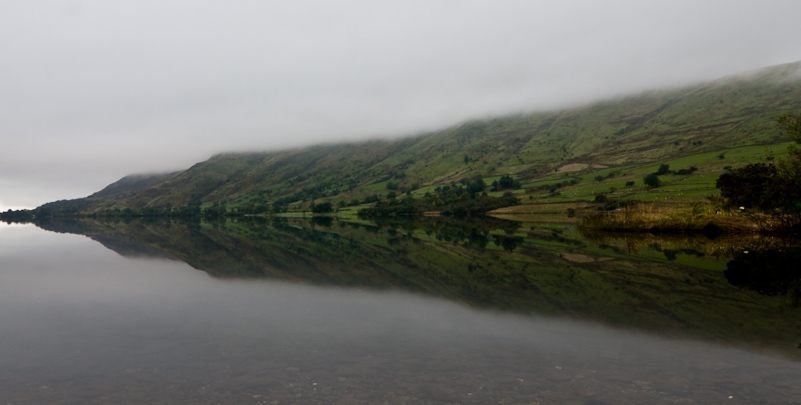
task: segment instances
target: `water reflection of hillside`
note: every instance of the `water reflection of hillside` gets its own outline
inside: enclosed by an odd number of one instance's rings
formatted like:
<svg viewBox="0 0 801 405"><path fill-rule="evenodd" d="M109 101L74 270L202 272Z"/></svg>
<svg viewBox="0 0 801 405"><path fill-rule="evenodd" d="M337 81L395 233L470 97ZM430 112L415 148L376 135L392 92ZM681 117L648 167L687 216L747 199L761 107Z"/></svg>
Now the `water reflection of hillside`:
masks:
<svg viewBox="0 0 801 405"><path fill-rule="evenodd" d="M217 278L261 278L316 285L401 290L435 296L479 308L588 320L615 326L769 349L795 357L800 356L801 324L793 270L787 267L760 287L764 272L736 270L766 261L753 254L761 247L792 246L791 242L767 239L708 239L691 236L675 237L608 235L586 237L574 229L503 221L457 221L447 218L369 223L350 223L333 219L309 221L280 218L251 218L234 221L175 223L128 221L109 222L81 221L38 224L48 230L85 234L123 255L146 252L176 258ZM781 256L766 263L798 263L797 257ZM726 270L730 263L744 263L733 270ZM778 286L783 280L790 284L786 288ZM741 257L746 248L749 252L746 260Z"/></svg>
<svg viewBox="0 0 801 405"><path fill-rule="evenodd" d="M622 253L637 255L650 251L663 252L667 260L674 260L676 254L691 254L699 257L708 256L719 258L725 262L747 251L782 251L788 248L801 246L801 240L780 236L750 234L725 235L713 238L698 233L686 234L617 233L612 232L608 233L582 232L582 236L585 240L616 251Z"/></svg>
<svg viewBox="0 0 801 405"><path fill-rule="evenodd" d="M736 286L754 291L766 296L787 296L793 307L801 307L801 273L799 269L801 262L801 249L794 247L766 250L743 251L736 255L727 265L727 269L724 274L728 281Z"/></svg>
<svg viewBox="0 0 801 405"><path fill-rule="evenodd" d="M715 258L727 281L732 285L769 296L784 297L791 307L801 307L801 240L781 236L759 235L735 235L712 238L699 234L668 235L607 233L603 234L587 234L587 240L596 243L600 247L620 253L643 256L648 256L648 252L658 252L664 255L664 260L675 261L680 255L691 256L696 259L695 265L702 268L703 259Z"/></svg>

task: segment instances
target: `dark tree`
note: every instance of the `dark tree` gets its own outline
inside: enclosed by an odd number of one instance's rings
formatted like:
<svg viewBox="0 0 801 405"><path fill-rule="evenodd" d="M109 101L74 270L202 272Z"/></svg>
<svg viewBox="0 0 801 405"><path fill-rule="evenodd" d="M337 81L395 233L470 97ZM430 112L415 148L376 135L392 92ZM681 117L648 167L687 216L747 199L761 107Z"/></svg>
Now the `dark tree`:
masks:
<svg viewBox="0 0 801 405"><path fill-rule="evenodd" d="M514 180L509 174L501 176L498 182L499 191L509 189L516 189L521 186L520 182Z"/></svg>
<svg viewBox="0 0 801 405"><path fill-rule="evenodd" d="M365 197L365 199L363 201L364 204L373 203L379 201L378 195L374 194L371 196Z"/></svg>
<svg viewBox="0 0 801 405"><path fill-rule="evenodd" d="M661 183L661 181L656 173L651 173L644 178L643 181L647 186L654 188L658 187Z"/></svg>
<svg viewBox="0 0 801 405"><path fill-rule="evenodd" d="M777 168L772 164L757 163L730 170L722 174L716 182L716 187L721 190L721 196L727 199L732 206L742 206L748 208L757 208L766 209L775 208L777 201L773 198L777 181Z"/></svg>
<svg viewBox="0 0 801 405"><path fill-rule="evenodd" d="M793 139L797 143L801 143L801 113L787 113L780 116L777 120L781 128L789 134Z"/></svg>
<svg viewBox="0 0 801 405"><path fill-rule="evenodd" d="M485 183L482 178L479 177L468 183L466 187L466 191L472 195L473 194L479 193L484 191L486 186Z"/></svg>
<svg viewBox="0 0 801 405"><path fill-rule="evenodd" d="M312 213L328 213L333 212L333 207L331 203L329 202L325 202L323 203L317 204L313 204L311 205L311 209Z"/></svg>
<svg viewBox="0 0 801 405"><path fill-rule="evenodd" d="M779 117L778 122L781 128L789 134L796 143L787 147L789 158L778 161L778 168L780 180L777 186L778 192L778 198L781 202L782 207L787 211L797 216L801 216L801 150L797 147L801 142L801 113L793 114L788 113Z"/></svg>

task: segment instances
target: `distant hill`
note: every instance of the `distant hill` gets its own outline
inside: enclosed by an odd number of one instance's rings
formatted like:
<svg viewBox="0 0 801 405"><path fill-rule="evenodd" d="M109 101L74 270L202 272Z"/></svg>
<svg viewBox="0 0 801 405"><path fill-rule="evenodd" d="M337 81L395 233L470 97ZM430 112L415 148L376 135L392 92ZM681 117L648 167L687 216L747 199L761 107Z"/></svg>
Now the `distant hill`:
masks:
<svg viewBox="0 0 801 405"><path fill-rule="evenodd" d="M192 205L225 204L226 208L258 213L276 207L292 210L308 209L312 201L327 201L338 207L362 204L373 195L383 198L389 192L421 196L437 187L481 176L487 185L508 173L522 185L513 192L527 203L581 201L590 201L599 193L620 199L699 198L714 191L714 180L724 167L780 157L789 138L777 129L776 117L783 113L801 111L801 61L740 74L679 89L651 91L558 111L542 112L471 121L421 136L356 143L323 145L273 152L220 154L178 173L153 176L129 176L84 199L49 203L40 209L94 212L111 209L155 210ZM665 177L661 189L646 188L641 178L663 163L685 173Z"/></svg>
<svg viewBox="0 0 801 405"><path fill-rule="evenodd" d="M120 199L134 195L138 191L162 182L178 174L179 172L156 174L142 175L132 175L126 176L119 180L107 186L103 189L86 198L93 199L113 198Z"/></svg>
<svg viewBox="0 0 801 405"><path fill-rule="evenodd" d="M64 210L73 210L82 211L97 206L97 204L113 205L115 201L121 200L134 195L138 192L144 189L163 182L180 172L174 172L172 173L133 175L126 176L95 193L87 197L83 198L68 200L63 200L47 203L37 208L37 210L55 211Z"/></svg>

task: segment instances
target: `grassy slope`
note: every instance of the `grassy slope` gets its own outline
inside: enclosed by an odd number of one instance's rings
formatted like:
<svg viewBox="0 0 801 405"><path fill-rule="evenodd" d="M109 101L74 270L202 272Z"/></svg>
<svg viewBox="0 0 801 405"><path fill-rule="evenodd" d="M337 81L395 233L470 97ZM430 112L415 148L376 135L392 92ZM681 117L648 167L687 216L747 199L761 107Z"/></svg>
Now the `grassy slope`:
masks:
<svg viewBox="0 0 801 405"><path fill-rule="evenodd" d="M781 113L801 110L801 63L793 63L672 91L655 91L563 111L512 116L481 121L473 121L422 136L389 141L375 141L356 144L324 145L278 152L217 155L163 182L122 200L94 200L91 209L181 206L196 198L207 204L224 200L230 207L255 203L268 204L280 197L316 187L318 201L347 201L373 194L386 195L386 182L390 179L403 187L420 186L416 193L421 194L437 185L481 175L489 182L503 174L513 174L528 188L580 177L581 183L559 190L559 194L536 192L528 194L523 200L534 203L591 200L595 194L614 190L614 197L653 200L699 198L714 192L714 181L724 167L765 160L771 152L779 156L785 149L779 144L788 140L776 129L775 118ZM674 170L694 165L700 170L688 176L663 176L664 187L654 190L645 189L641 179L661 163L669 163ZM564 171L577 163L588 167L577 172ZM592 180L599 175L606 177L611 171L613 176L599 182ZM635 181L635 186L625 186L626 181Z"/></svg>

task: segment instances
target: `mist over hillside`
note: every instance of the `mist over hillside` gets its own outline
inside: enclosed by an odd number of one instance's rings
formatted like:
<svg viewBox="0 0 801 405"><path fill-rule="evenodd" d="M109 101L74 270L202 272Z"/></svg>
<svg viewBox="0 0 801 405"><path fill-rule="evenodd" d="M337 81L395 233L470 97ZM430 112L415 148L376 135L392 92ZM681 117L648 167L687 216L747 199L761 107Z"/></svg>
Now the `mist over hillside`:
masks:
<svg viewBox="0 0 801 405"><path fill-rule="evenodd" d="M572 182L571 187L596 171L595 177L613 178L628 185L655 164L695 156L701 169L693 179L705 178L707 189L711 178L737 160L723 160L728 151L749 151L755 146L763 145L764 153L744 156L741 161L765 159L768 154L782 153L766 148L790 140L776 128L776 116L801 109L801 61L762 69L678 89L650 91L559 111L522 114L467 122L427 134L391 140L330 144L273 152L222 153L180 172L160 177L127 177L88 198L42 206L50 210L64 209L92 212L114 209L161 210L185 206L226 205L228 209L262 212L276 208L283 210L306 210L315 201L326 201L342 207L389 194L419 196L439 186L482 179L487 185L508 174L522 185L513 193L542 201L554 199L553 191L544 196L532 192L547 184ZM576 200L592 199L595 189L576 195ZM607 182L605 188L622 188Z"/></svg>

